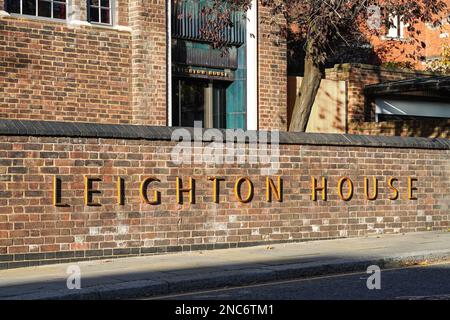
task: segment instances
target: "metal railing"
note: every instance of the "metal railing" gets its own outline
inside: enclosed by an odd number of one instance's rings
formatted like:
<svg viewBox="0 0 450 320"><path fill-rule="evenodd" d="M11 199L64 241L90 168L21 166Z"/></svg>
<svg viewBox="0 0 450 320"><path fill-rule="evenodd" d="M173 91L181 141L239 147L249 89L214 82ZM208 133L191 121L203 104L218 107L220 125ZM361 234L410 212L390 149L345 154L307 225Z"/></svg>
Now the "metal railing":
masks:
<svg viewBox="0 0 450 320"><path fill-rule="evenodd" d="M187 65L208 67L213 68L234 69L238 69L237 50L235 47L230 47L227 54L223 54L220 50L209 47L207 48L201 48L189 46L186 45L185 41L181 40L178 40L174 43L172 56L173 62Z"/></svg>
<svg viewBox="0 0 450 320"><path fill-rule="evenodd" d="M198 41L210 41L204 35L202 31L205 30L209 19L204 13L204 8L208 5L206 0L172 0L172 37L179 39ZM246 22L242 13L237 12L232 14L231 18L232 22L232 27L226 27L223 31L223 40L227 45L239 46L245 43L246 35Z"/></svg>

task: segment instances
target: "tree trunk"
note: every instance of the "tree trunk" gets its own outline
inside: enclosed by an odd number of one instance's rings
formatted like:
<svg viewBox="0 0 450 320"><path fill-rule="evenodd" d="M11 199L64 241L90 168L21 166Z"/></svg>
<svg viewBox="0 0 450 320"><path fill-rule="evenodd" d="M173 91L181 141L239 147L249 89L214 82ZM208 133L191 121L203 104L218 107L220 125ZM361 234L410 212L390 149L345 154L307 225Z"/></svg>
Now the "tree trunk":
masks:
<svg viewBox="0 0 450 320"><path fill-rule="evenodd" d="M321 82L323 73L321 66L316 64L313 60L313 57L307 53L305 60L305 69L300 91L296 99L290 126L289 131L294 132L304 132L306 131L309 119Z"/></svg>

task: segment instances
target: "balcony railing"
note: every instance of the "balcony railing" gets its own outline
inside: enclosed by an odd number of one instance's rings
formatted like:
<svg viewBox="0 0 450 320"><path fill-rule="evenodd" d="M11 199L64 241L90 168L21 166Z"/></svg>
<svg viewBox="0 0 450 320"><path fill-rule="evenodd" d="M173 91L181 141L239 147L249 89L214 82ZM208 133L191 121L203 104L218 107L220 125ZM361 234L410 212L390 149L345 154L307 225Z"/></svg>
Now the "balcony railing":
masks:
<svg viewBox="0 0 450 320"><path fill-rule="evenodd" d="M203 10L207 4L207 0L172 0L172 37L179 39L195 41L208 41L208 39L202 34L206 27L209 19L203 14ZM223 40L226 44L234 46L239 46L245 43L246 35L246 22L242 13L234 13L231 18L233 26L225 28L223 32Z"/></svg>
<svg viewBox="0 0 450 320"><path fill-rule="evenodd" d="M238 53L236 47L230 47L227 54L223 54L222 50L210 48L212 47L205 43L196 44L194 43L189 43L184 40L174 40L173 45L172 58L174 63L175 63L193 66L199 66L212 68L229 69L238 69L238 64L237 57Z"/></svg>

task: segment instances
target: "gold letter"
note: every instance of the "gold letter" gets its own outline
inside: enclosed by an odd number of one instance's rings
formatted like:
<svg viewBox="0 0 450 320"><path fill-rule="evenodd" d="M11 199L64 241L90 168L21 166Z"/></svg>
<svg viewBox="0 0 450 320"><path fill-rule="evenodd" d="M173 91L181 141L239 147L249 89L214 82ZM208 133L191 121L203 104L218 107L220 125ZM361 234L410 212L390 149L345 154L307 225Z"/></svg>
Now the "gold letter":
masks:
<svg viewBox="0 0 450 320"><path fill-rule="evenodd" d="M316 181L315 177L311 177L312 195L312 201L317 201L317 191L322 191L322 200L325 201L327 200L327 181L325 177L322 177L322 187L319 188L317 185L317 181Z"/></svg>
<svg viewBox="0 0 450 320"><path fill-rule="evenodd" d="M153 182L160 182L160 180L155 178L147 178L141 183L140 188L140 197L142 202L146 204L153 205L159 205L161 202L161 194L160 192L155 190L154 193L153 201L148 200L148 189L149 185Z"/></svg>
<svg viewBox="0 0 450 320"><path fill-rule="evenodd" d="M57 207L67 207L68 205L62 203L62 183L61 179L54 176L53 179L53 205Z"/></svg>
<svg viewBox="0 0 450 320"><path fill-rule="evenodd" d="M185 192L189 192L189 198L190 204L195 204L195 181L191 178L189 178L189 188L186 188L182 189L182 182L181 178L177 177L176 178L176 191L177 203L179 204L183 204L182 193Z"/></svg>
<svg viewBox="0 0 450 320"><path fill-rule="evenodd" d="M377 199L378 195L378 181L376 177L373 177L374 191L372 196L369 195L369 181L367 177L364 177L364 189L365 195L367 200L373 201Z"/></svg>
<svg viewBox="0 0 450 320"><path fill-rule="evenodd" d="M273 193L275 197L278 202L282 202L282 184L281 177L278 177L277 180L278 187L276 187L273 181L273 180L268 177L266 177L266 198L267 202L272 202L272 195Z"/></svg>
<svg viewBox="0 0 450 320"><path fill-rule="evenodd" d="M235 195L240 202L243 203L248 203L252 200L253 196L253 192L254 192L253 188L253 184L249 178L245 177L246 178L241 178L236 181L235 188L234 193L235 191ZM241 193L241 187L244 182L246 182L248 186L248 193L246 198L244 199L242 198Z"/></svg>
<svg viewBox="0 0 450 320"><path fill-rule="evenodd" d="M399 180L396 178L391 177L388 181L388 185L393 191L394 192L392 196L388 199L393 201L398 199L399 193L398 189L396 187L395 188L393 184Z"/></svg>
<svg viewBox="0 0 450 320"><path fill-rule="evenodd" d="M418 179L416 178L408 177L408 199L411 200L417 200L417 197L414 197L413 192L413 191L417 191L417 187L416 189L413 185L413 183L418 181Z"/></svg>
<svg viewBox="0 0 450 320"><path fill-rule="evenodd" d="M220 200L220 181L225 181L225 179L224 178L216 177L208 177L208 180L213 182L213 195L214 203L219 204Z"/></svg>
<svg viewBox="0 0 450 320"><path fill-rule="evenodd" d="M88 176L84 176L84 182L85 190L84 195L85 205L88 206L101 206L101 204L99 203L93 202L93 198L94 194L101 194L101 191L93 189L93 186L94 182L98 182L103 181L99 178L89 178Z"/></svg>
<svg viewBox="0 0 450 320"><path fill-rule="evenodd" d="M350 201L353 196L353 183L350 178L346 177L339 179L338 188L338 194L341 200L346 201ZM349 185L349 190L347 196L348 197L344 197L342 193L342 189L343 185L346 181Z"/></svg>

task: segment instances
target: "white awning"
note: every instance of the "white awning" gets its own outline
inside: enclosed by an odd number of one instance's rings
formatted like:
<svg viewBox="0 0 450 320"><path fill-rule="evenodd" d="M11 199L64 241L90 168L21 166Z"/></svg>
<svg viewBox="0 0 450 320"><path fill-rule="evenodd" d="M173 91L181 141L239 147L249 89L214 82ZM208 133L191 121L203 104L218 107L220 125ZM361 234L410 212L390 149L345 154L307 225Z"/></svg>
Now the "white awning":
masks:
<svg viewBox="0 0 450 320"><path fill-rule="evenodd" d="M418 96L418 100L414 100L390 99L378 98L375 100L376 106L376 115L395 115L406 116L425 117L442 118L446 118L450 119L450 102L444 102L424 101Z"/></svg>

